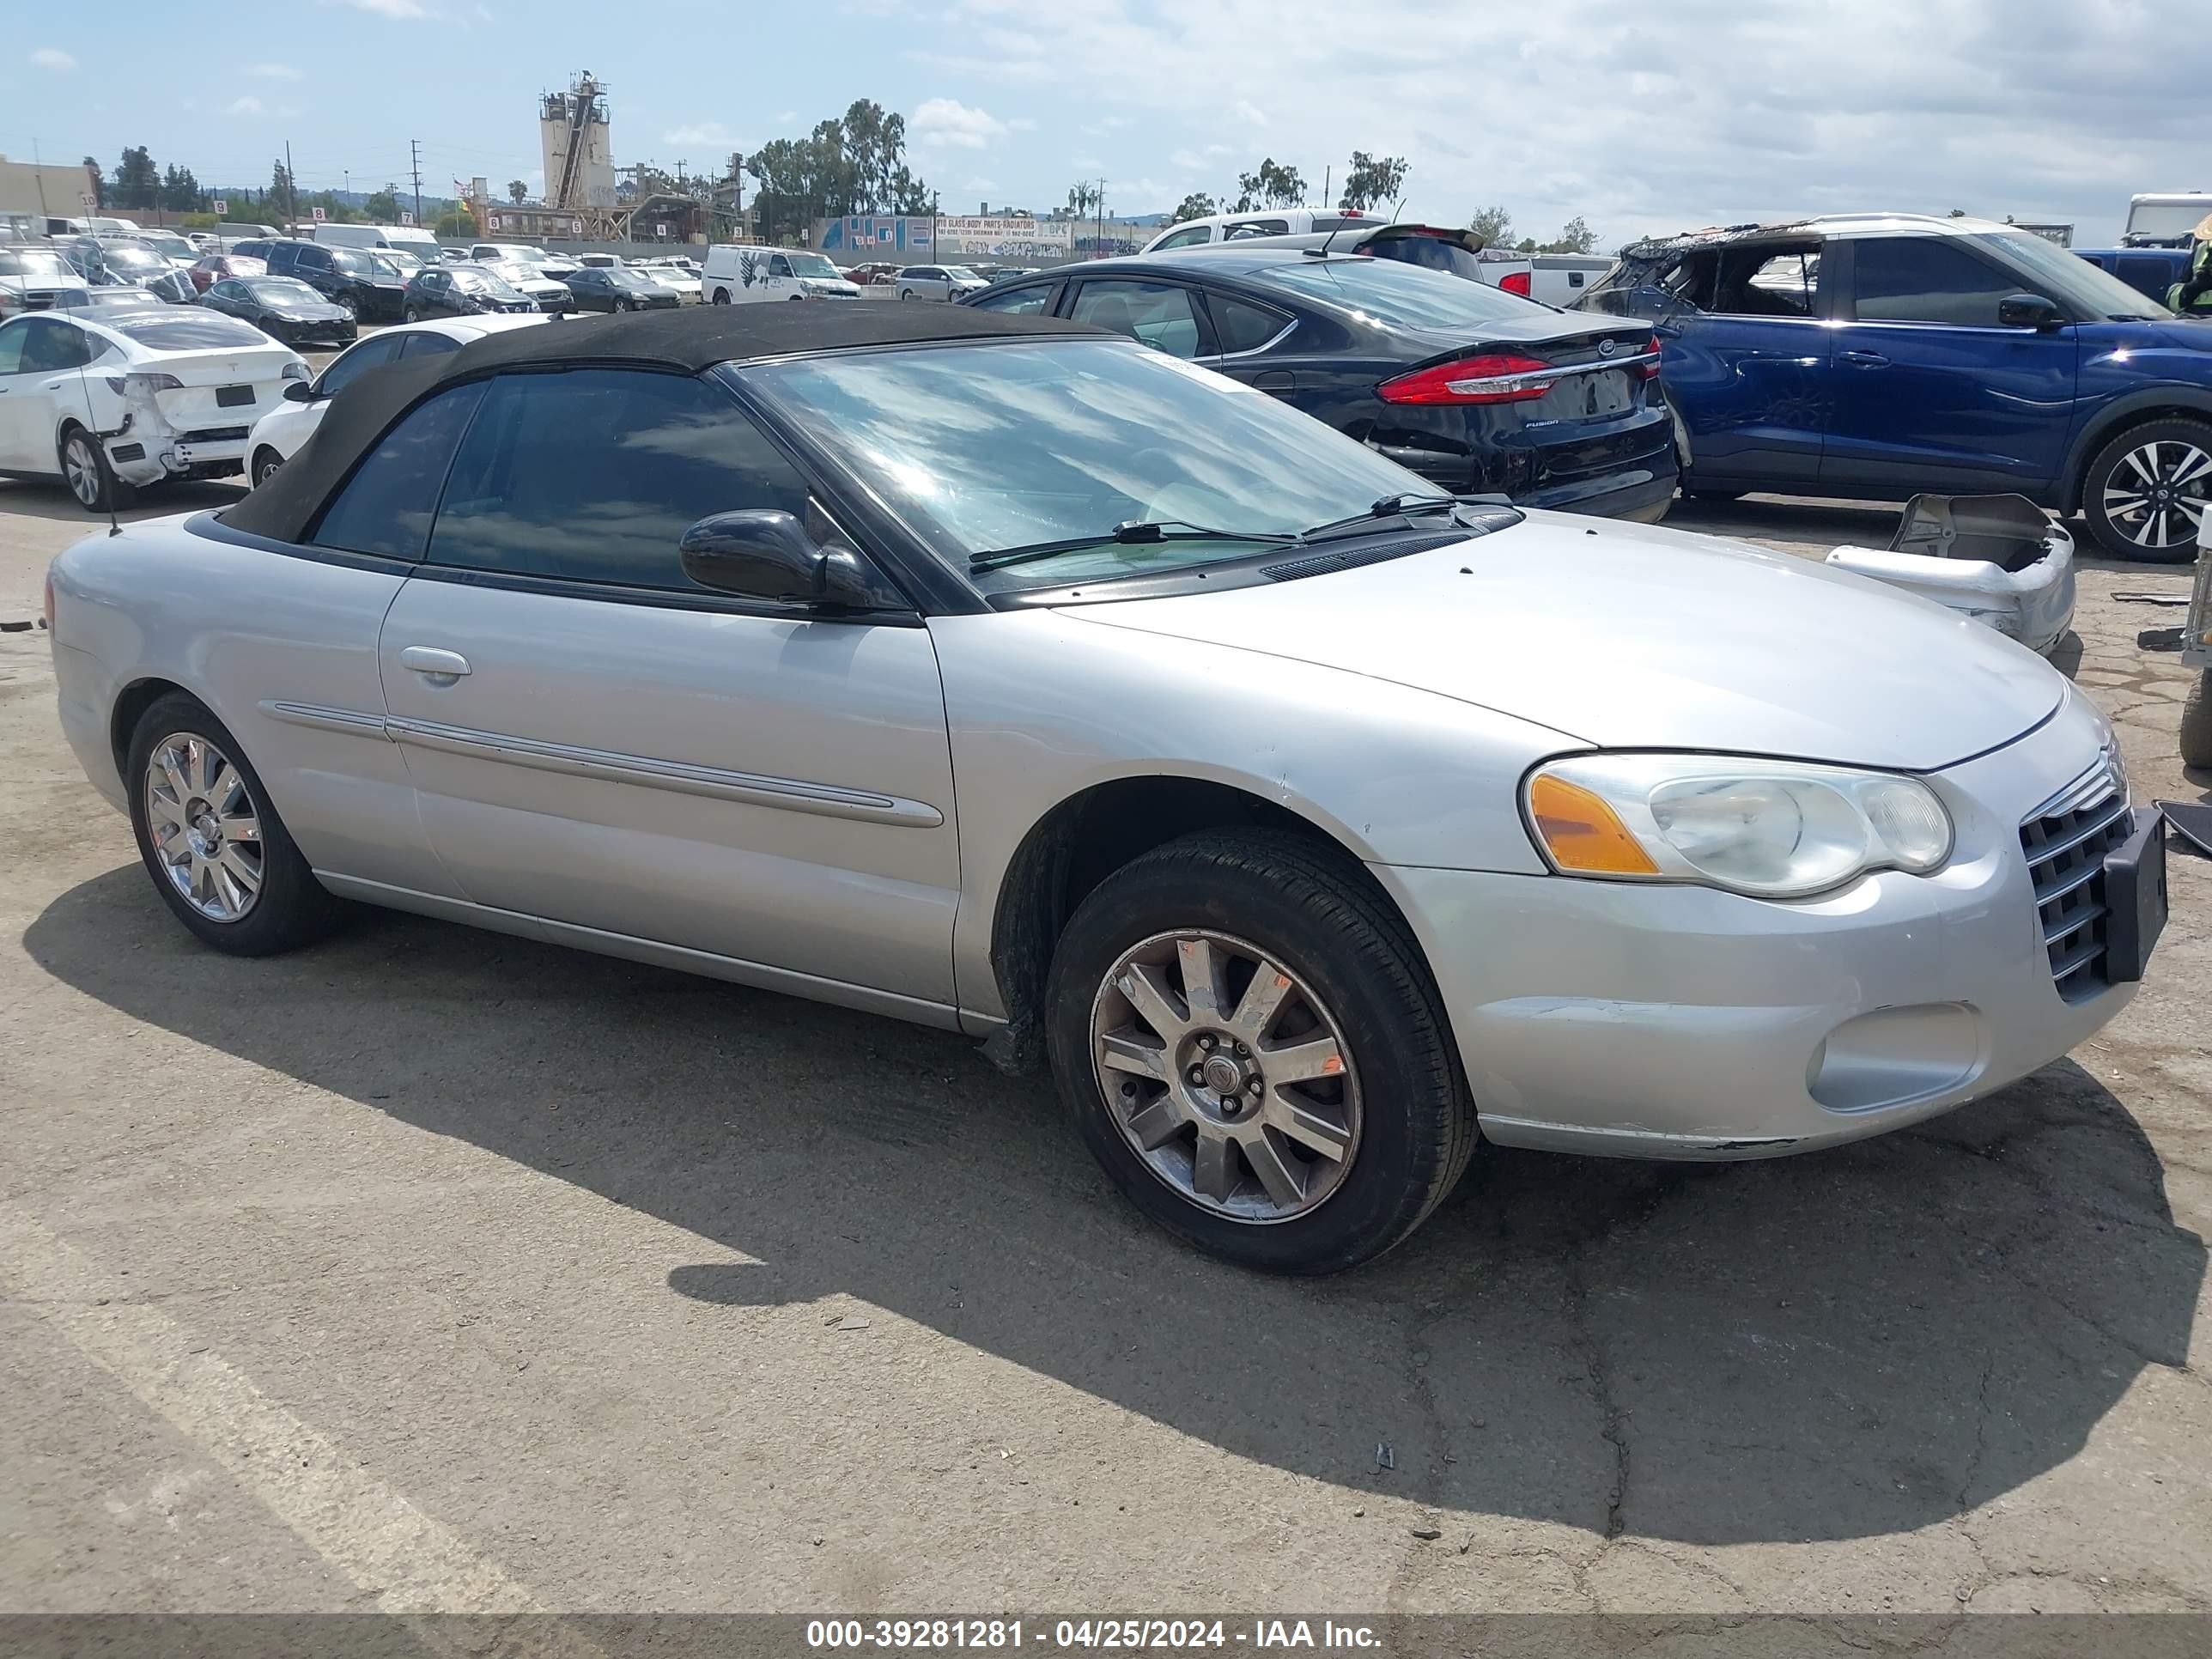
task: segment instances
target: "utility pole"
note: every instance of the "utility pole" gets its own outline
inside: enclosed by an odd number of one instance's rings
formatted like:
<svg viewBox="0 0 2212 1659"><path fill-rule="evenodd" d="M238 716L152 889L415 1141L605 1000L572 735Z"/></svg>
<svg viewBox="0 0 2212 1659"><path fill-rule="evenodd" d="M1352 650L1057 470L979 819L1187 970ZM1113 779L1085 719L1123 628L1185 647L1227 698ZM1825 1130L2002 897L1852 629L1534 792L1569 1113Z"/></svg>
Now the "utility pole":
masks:
<svg viewBox="0 0 2212 1659"><path fill-rule="evenodd" d="M1094 239L1094 258L1107 258L1103 246L1104 190L1107 181L1102 177L1097 181L1095 192L1097 220Z"/></svg>
<svg viewBox="0 0 2212 1659"><path fill-rule="evenodd" d="M34 179L40 201L41 220L40 231L43 235L48 228L45 222L50 212L44 189L42 161L38 142L33 138L33 159Z"/></svg>
<svg viewBox="0 0 2212 1659"><path fill-rule="evenodd" d="M289 139L285 142L285 164L289 221L291 228L295 229L298 222L296 179L294 169Z"/></svg>
<svg viewBox="0 0 2212 1659"><path fill-rule="evenodd" d="M414 210L413 216L416 225L420 228L422 219L420 140L410 139L410 165L413 180Z"/></svg>

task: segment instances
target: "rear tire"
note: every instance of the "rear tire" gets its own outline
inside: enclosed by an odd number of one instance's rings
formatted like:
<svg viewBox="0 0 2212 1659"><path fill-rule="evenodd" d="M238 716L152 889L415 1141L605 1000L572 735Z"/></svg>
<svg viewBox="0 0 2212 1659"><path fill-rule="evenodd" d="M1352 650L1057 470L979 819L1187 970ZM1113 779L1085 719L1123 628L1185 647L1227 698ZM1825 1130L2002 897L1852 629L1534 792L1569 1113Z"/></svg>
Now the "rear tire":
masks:
<svg viewBox="0 0 2212 1659"><path fill-rule="evenodd" d="M2179 752L2185 767L2212 770L2212 669L2201 672L2185 701L2181 713L2179 738Z"/></svg>
<svg viewBox="0 0 2212 1659"><path fill-rule="evenodd" d="M717 305L726 305L731 303L727 289L717 289L712 296L711 303Z"/></svg>
<svg viewBox="0 0 2212 1659"><path fill-rule="evenodd" d="M127 509L135 503L137 489L116 477L102 447L82 427L73 423L64 428L58 450L64 478L72 495L87 512L102 515Z"/></svg>
<svg viewBox="0 0 2212 1659"><path fill-rule="evenodd" d="M2092 459L2081 481L2081 511L2100 550L2112 556L2162 563L2185 562L2196 557L2198 516L2212 507L2212 424L2183 416L2146 422L2115 434Z"/></svg>
<svg viewBox="0 0 2212 1659"><path fill-rule="evenodd" d="M343 915L343 906L318 884L237 741L206 707L185 693L173 692L158 698L142 716L133 733L125 768L131 819L143 862L158 896L184 926L204 943L233 956L264 956L296 948L326 934ZM155 789L150 775L173 775L157 758L174 747L180 751L173 781ZM212 825L208 857L189 839ZM181 883L199 892L204 872L208 897L204 903L188 896ZM210 754L215 761L203 770L195 759ZM234 915L214 915L237 903ZM179 870L179 859L191 862L190 871Z"/></svg>
<svg viewBox="0 0 2212 1659"><path fill-rule="evenodd" d="M410 305L403 308L403 321L408 324L415 324L422 320L419 310L416 307Z"/></svg>
<svg viewBox="0 0 2212 1659"><path fill-rule="evenodd" d="M1054 1078L1084 1140L1124 1194L1151 1219L1207 1253L1263 1271L1315 1275L1370 1261L1402 1241L1436 1207L1462 1174L1477 1143L1476 1122L1431 978L1407 926L1354 863L1293 833L1204 832L1169 842L1116 871L1082 901L1054 950L1044 1015ZM1140 963L1170 993L1158 1006L1185 1021L1178 1037L1122 995ZM1190 995L1188 940L1204 936L1217 967L1217 1013ZM1226 1194L1200 1164L1209 1130L1244 1138L1225 1156ZM1322 1153L1320 1141L1279 1132L1292 1110L1307 1125L1325 1123L1340 1152ZM1134 1072L1104 1062L1142 1050L1157 1053L1157 1070ZM1242 1084L1216 1082L1204 1061L1248 1067ZM1299 1065L1284 1056L1319 1042L1338 1058ZM1190 1115L1188 1103L1212 1099L1218 1087L1222 1111L1210 1118ZM1252 992L1273 981L1272 1013L1252 1013ZM1277 1169L1274 1184L1244 1148L1256 1143ZM1156 1139L1157 1127L1180 1115L1185 1121Z"/></svg>

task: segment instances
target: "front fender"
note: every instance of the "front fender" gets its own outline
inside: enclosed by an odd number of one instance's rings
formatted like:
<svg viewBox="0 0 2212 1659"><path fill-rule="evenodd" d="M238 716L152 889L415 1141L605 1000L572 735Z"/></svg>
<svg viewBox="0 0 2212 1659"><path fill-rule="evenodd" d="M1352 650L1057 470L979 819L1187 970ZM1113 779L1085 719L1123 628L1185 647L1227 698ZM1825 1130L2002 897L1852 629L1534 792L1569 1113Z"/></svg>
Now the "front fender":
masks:
<svg viewBox="0 0 2212 1659"><path fill-rule="evenodd" d="M1586 744L1553 730L1436 694L1319 665L1090 623L1075 613L1042 610L933 618L949 719L962 854L962 896L955 931L955 975L964 1007L994 1018L1006 1016L991 963L993 923L1009 867L1029 831L1063 801L1098 785L1129 778L1170 777L1224 784L1307 820L1362 861L1544 874L1518 813L1517 781L1535 761Z"/></svg>
<svg viewBox="0 0 2212 1659"><path fill-rule="evenodd" d="M2136 422L2179 412L2212 420L2212 386L2203 380L2212 368L2212 358L2202 350L2154 346L2147 349L2129 349L2124 359L2112 351L2085 358L2079 374L2086 412L2070 447L2059 497L2060 507L2069 513L2080 509L2083 479L2090 461L2115 433ZM2124 374L2130 388L2097 398L2097 392ZM2207 337L2212 337L2212 324L2206 324Z"/></svg>

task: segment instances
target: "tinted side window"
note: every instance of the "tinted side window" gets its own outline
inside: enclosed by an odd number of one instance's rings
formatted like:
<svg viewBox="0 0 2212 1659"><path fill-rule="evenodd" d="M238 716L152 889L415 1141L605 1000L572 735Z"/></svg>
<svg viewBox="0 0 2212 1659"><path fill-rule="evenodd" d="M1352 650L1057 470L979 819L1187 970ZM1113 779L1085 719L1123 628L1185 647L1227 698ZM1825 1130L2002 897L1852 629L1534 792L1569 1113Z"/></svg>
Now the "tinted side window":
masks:
<svg viewBox="0 0 2212 1659"><path fill-rule="evenodd" d="M1933 237L1867 240L1856 243L1855 252L1856 317L1862 321L1898 321L1996 327L1998 301L2024 289L2023 280L1994 268L1948 239Z"/></svg>
<svg viewBox="0 0 2212 1659"><path fill-rule="evenodd" d="M310 540L316 545L411 560L422 558L441 487L462 434L484 392L483 382L451 387L416 407L384 436L325 512Z"/></svg>
<svg viewBox="0 0 2212 1659"><path fill-rule="evenodd" d="M1190 359L1200 354L1200 331L1188 290L1168 284L1127 281L1086 282L1079 288L1073 319L1109 329L1179 357Z"/></svg>
<svg viewBox="0 0 2212 1659"><path fill-rule="evenodd" d="M769 270L771 276L789 276L793 273L787 258L781 254L771 255Z"/></svg>
<svg viewBox="0 0 2212 1659"><path fill-rule="evenodd" d="M94 356L87 336L72 325L46 319L33 318L27 320L27 333L21 351L20 368L22 372L41 372L76 368L91 362Z"/></svg>
<svg viewBox="0 0 2212 1659"><path fill-rule="evenodd" d="M1259 349L1279 334L1293 320L1289 315L1255 302L1211 292L1206 300L1223 353L1236 353Z"/></svg>
<svg viewBox="0 0 2212 1659"><path fill-rule="evenodd" d="M1763 246L1724 249L1720 254L1717 272L1717 289L1711 309L1723 313L1756 316L1810 316L1814 310L1820 258L1818 245L1782 248Z"/></svg>
<svg viewBox="0 0 2212 1659"><path fill-rule="evenodd" d="M1012 289L969 301L973 307L998 313L1027 314L1042 314L1054 290L1054 283L1042 283Z"/></svg>
<svg viewBox="0 0 2212 1659"><path fill-rule="evenodd" d="M9 375L23 371L21 361L24 343L28 337L30 325L28 320L19 320L0 328L0 375Z"/></svg>
<svg viewBox="0 0 2212 1659"><path fill-rule="evenodd" d="M428 332L419 332L405 336L399 354L402 358L411 359L452 353L459 350L461 342L444 335Z"/></svg>
<svg viewBox="0 0 2212 1659"><path fill-rule="evenodd" d="M1160 242L1155 251L1160 251L1207 243L1212 234L1212 228L1206 225L1195 225L1172 233Z"/></svg>
<svg viewBox="0 0 2212 1659"><path fill-rule="evenodd" d="M1224 240L1232 240L1256 236L1288 234L1289 231L1288 222L1283 219L1263 219L1241 222L1227 226L1224 234Z"/></svg>
<svg viewBox="0 0 2212 1659"><path fill-rule="evenodd" d="M398 356L399 346L407 337L386 335L372 338L344 353L325 370L319 387L325 395L334 395L363 371L393 361Z"/></svg>
<svg viewBox="0 0 2212 1659"><path fill-rule="evenodd" d="M576 580L698 592L680 568L677 548L685 529L711 514L747 507L780 508L805 520L809 490L799 475L721 388L692 377L633 370L576 369L556 374L514 374L496 380L453 469L429 549L430 562Z"/></svg>
<svg viewBox="0 0 2212 1659"><path fill-rule="evenodd" d="M299 250L290 246L278 245L270 248L266 259L267 268L270 273L289 272L296 267Z"/></svg>

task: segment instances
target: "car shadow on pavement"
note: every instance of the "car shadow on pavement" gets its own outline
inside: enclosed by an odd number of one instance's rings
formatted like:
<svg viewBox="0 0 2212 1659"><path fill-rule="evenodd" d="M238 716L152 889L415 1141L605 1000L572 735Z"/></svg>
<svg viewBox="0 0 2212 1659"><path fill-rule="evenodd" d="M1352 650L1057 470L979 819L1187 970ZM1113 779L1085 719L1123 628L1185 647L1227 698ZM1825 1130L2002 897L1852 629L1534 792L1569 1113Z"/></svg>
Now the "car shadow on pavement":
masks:
<svg viewBox="0 0 2212 1659"><path fill-rule="evenodd" d="M243 480L233 483L214 480L181 480L140 490L132 507L118 513L118 522L126 524L188 512L222 509L244 499ZM88 535L105 526L106 516L85 510L58 477L51 483L28 480L0 481L0 507L9 517L81 523Z"/></svg>
<svg viewBox="0 0 2212 1659"><path fill-rule="evenodd" d="M245 962L204 951L173 923L134 864L85 882L49 904L24 934L28 954L57 979L125 1014L648 1213L696 1237L697 1258L667 1273L664 1294L754 1308L849 1296L1265 1466L1436 1506L1698 1544L1862 1537L1923 1528L2014 1489L2070 1459L2145 1368L2183 1365L2206 1262L2203 1243L2172 1220L2158 1156L2126 1109L2085 1070L2065 1061L1961 1112L1889 1137L1802 1158L1725 1166L1656 1166L1484 1149L1468 1180L1414 1239L1378 1264L1328 1281L1272 1280L1202 1259L1142 1223L1091 1165L1042 1080L1002 1078L962 1038L661 970L393 915L374 914L305 956Z"/></svg>

